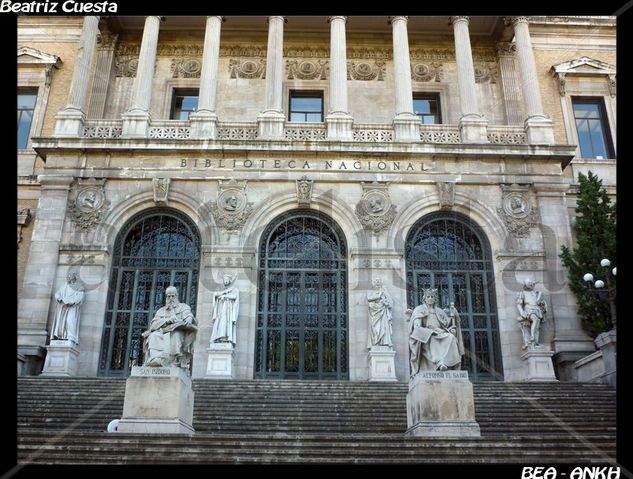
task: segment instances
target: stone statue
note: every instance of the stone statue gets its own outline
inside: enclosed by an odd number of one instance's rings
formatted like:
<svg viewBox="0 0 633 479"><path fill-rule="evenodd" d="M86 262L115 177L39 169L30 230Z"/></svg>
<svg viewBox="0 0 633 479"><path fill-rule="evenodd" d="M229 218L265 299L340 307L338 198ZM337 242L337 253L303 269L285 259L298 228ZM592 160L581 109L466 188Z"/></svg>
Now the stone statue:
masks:
<svg viewBox="0 0 633 479"><path fill-rule="evenodd" d="M77 274L72 271L67 274L67 282L55 295L57 305L54 324L52 330L51 339L70 340L78 344L80 314L80 310L84 295L83 289L77 282Z"/></svg>
<svg viewBox="0 0 633 479"><path fill-rule="evenodd" d="M448 369L460 370L461 358L464 353L463 341L461 331L459 315L452 302L448 313L435 305L437 301L437 289L425 289L423 298L424 304L417 306L411 313L409 333L409 351L411 371L411 378L420 371L435 370L444 371Z"/></svg>
<svg viewBox="0 0 633 479"><path fill-rule="evenodd" d="M192 348L198 328L190 307L186 303L179 303L177 287L171 286L165 289L166 304L157 311L150 324L149 330L145 331L142 335L144 339L143 349L144 353L144 361L143 366L159 367L176 366L188 370L192 357Z"/></svg>
<svg viewBox="0 0 633 479"><path fill-rule="evenodd" d="M235 280L235 276L228 274L223 275L224 290L214 293L214 304L212 316L213 323L210 342L229 342L235 345L236 341L236 323L238 315L239 305L239 290L233 284Z"/></svg>
<svg viewBox="0 0 633 479"><path fill-rule="evenodd" d="M519 314L518 321L522 330L523 340L523 348L524 350L531 346L539 345L539 332L541 323L545 321L545 316L547 312L547 306L542 296L542 292L534 290L535 282L529 278L524 281L523 290L517 294L517 307Z"/></svg>
<svg viewBox="0 0 633 479"><path fill-rule="evenodd" d="M375 290L367 294L369 317L370 322L368 348L375 346L392 346L392 311L393 301L389 294L384 290L382 282L380 278L376 278L373 282Z"/></svg>

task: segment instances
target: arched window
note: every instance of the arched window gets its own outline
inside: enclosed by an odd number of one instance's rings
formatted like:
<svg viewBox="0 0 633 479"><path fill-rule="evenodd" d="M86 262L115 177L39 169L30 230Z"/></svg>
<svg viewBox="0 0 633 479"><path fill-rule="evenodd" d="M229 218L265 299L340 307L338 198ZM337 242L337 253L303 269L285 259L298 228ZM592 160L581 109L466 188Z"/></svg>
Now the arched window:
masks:
<svg viewBox="0 0 633 479"><path fill-rule="evenodd" d="M502 371L499 332L495 296L495 286L490 246L482 229L466 216L456 213L439 212L422 217L412 228L407 237L405 249L408 306L412 308L422 303L423 289L431 287L438 290L439 306L447 308L452 301L460 314L465 353L461 369L468 370L472 380L502 380Z"/></svg>
<svg viewBox="0 0 633 479"><path fill-rule="evenodd" d="M255 377L260 378L343 379L348 378L347 343L347 254L344 235L338 226L327 216L313 210L297 210L280 216L268 226L261 239L260 248L258 311L255 359Z"/></svg>
<svg viewBox="0 0 633 479"><path fill-rule="evenodd" d="M138 214L128 222L118 235L114 247L112 272L109 285L108 299L99 365L99 375L127 377L133 364L139 365L143 364L142 332L146 330L156 310L163 306L165 289L172 284L178 289L179 301L189 304L195 316L200 257L200 237L195 224L187 217L178 211L167 209L152 209Z"/></svg>

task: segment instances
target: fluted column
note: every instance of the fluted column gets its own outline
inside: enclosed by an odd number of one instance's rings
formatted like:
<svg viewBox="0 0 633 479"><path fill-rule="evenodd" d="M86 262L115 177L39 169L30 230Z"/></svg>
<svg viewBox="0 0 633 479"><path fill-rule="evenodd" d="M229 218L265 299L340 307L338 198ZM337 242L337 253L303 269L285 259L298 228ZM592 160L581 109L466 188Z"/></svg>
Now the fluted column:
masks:
<svg viewBox="0 0 633 479"><path fill-rule="evenodd" d="M149 112L151 99L159 31L161 17L157 16L146 17L141 45L137 71L133 86L132 103L131 108L122 115L123 119L123 130L122 135L129 137L147 137L151 120Z"/></svg>
<svg viewBox="0 0 633 479"><path fill-rule="evenodd" d="M487 143L487 122L484 117L479 111L477 96L471 45L469 34L469 16L455 16L450 18L454 31L455 52L457 67L457 72L460 102L460 119L459 124L462 143Z"/></svg>
<svg viewBox="0 0 633 479"><path fill-rule="evenodd" d="M55 135L65 137L78 136L82 135L86 108L90 68L93 60L97 40L99 16L85 16L84 21L72 77L66 107L56 115Z"/></svg>
<svg viewBox="0 0 633 479"><path fill-rule="evenodd" d="M285 119L282 108L283 62L283 28L285 21L284 17L280 16L271 16L268 20L269 25L267 51L265 96L265 106L258 118L259 130L259 137L263 139L283 139L283 128Z"/></svg>
<svg viewBox="0 0 633 479"><path fill-rule="evenodd" d="M530 36L527 17L512 17L509 21L513 25L515 37L516 49L519 67L525 110L527 117L525 121L528 143L533 144L554 144L552 121L544 115L535 62Z"/></svg>
<svg viewBox="0 0 633 479"><path fill-rule="evenodd" d="M90 100L90 105L88 109L88 118L99 119L104 118L104 115L108 89L114 78L114 71L115 51L118 39L118 34L102 34L98 40L98 46L96 56L95 72Z"/></svg>
<svg viewBox="0 0 633 479"><path fill-rule="evenodd" d="M198 107L197 111L191 114L190 117L192 128L192 136L195 138L214 139L216 135L217 128L216 97L218 78L220 39L222 18L221 16L207 16L200 83Z"/></svg>
<svg viewBox="0 0 633 479"><path fill-rule="evenodd" d="M408 17L404 16L392 16L390 19L392 26L393 52L393 56L395 83L395 106L394 129L396 141L414 141L419 140L420 135L419 131L420 121L413 111L413 101L411 75L410 58L407 27Z"/></svg>
<svg viewBox="0 0 633 479"><path fill-rule="evenodd" d="M329 110L328 114L326 118L328 137L330 139L347 140L352 140L352 126L353 120L349 112L348 103L347 78L346 37L345 25L347 20L346 16L329 16L330 28L330 77Z"/></svg>
<svg viewBox="0 0 633 479"><path fill-rule="evenodd" d="M497 43L497 50L499 61L500 79L503 92L507 123L509 125L518 125L522 123L522 118L518 84L516 79L514 53L516 52L516 45L504 42Z"/></svg>

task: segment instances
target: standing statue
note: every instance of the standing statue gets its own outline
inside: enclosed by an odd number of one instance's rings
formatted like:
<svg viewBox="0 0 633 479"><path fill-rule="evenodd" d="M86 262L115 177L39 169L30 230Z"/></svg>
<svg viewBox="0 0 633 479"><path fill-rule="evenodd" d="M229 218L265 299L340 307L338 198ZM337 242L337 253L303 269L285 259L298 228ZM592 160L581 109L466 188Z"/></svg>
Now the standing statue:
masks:
<svg viewBox="0 0 633 479"><path fill-rule="evenodd" d="M229 342L235 345L236 341L236 325L239 307L239 291L234 284L236 277L227 273L223 275L224 290L214 293L214 304L212 316L213 323L210 342Z"/></svg>
<svg viewBox="0 0 633 479"><path fill-rule="evenodd" d="M192 357L192 348L198 328L190 307L186 304L179 302L177 288L170 286L165 290L166 304L157 311L150 324L149 330L141 334L144 339L143 349L144 353L144 366L160 367L175 366L188 370Z"/></svg>
<svg viewBox="0 0 633 479"><path fill-rule="evenodd" d="M370 322L368 348L375 346L392 346L392 311L393 301L389 294L384 290L382 282L380 278L376 278L373 282L375 290L367 294L368 305Z"/></svg>
<svg viewBox="0 0 633 479"><path fill-rule="evenodd" d="M411 313L409 333L409 351L411 371L411 378L420 371L437 370L444 371L448 369L460 370L461 358L464 353L463 341L461 331L459 315L452 302L448 313L435 305L437 301L437 289L425 289L423 297L424 304L417 306Z"/></svg>
<svg viewBox="0 0 633 479"><path fill-rule="evenodd" d="M542 296L542 292L534 290L535 282L529 278L524 281L523 290L517 294L517 307L519 314L518 321L522 330L523 340L523 344L522 349L527 349L531 346L539 345L539 333L541 323L545 321L545 316L547 312L547 306Z"/></svg>
<svg viewBox="0 0 633 479"><path fill-rule="evenodd" d="M80 313L80 308L83 300L84 294L83 290L77 282L77 275L73 270L67 274L67 282L55 295L57 305L54 324L52 330L51 339L70 340L78 344Z"/></svg>

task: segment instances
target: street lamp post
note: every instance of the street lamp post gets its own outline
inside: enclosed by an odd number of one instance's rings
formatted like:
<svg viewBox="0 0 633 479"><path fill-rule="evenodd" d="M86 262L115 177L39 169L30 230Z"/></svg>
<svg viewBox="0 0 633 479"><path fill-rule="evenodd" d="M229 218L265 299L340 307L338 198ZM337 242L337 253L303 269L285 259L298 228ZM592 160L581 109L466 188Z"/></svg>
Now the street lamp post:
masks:
<svg viewBox="0 0 633 479"><path fill-rule="evenodd" d="M612 282L611 275L615 277L618 269L614 266L610 273L607 271L605 275L606 283L606 289L605 286L605 281L599 279L594 281L594 277L591 273L587 273L583 276L583 280L587 283L587 289L597 295L600 300L606 300L609 302L611 318L613 323L613 329L616 330L616 307L615 303L616 295L616 290L615 286ZM605 258L600 261L600 266L606 269L611 266L611 261ZM590 288L592 283L595 289Z"/></svg>

